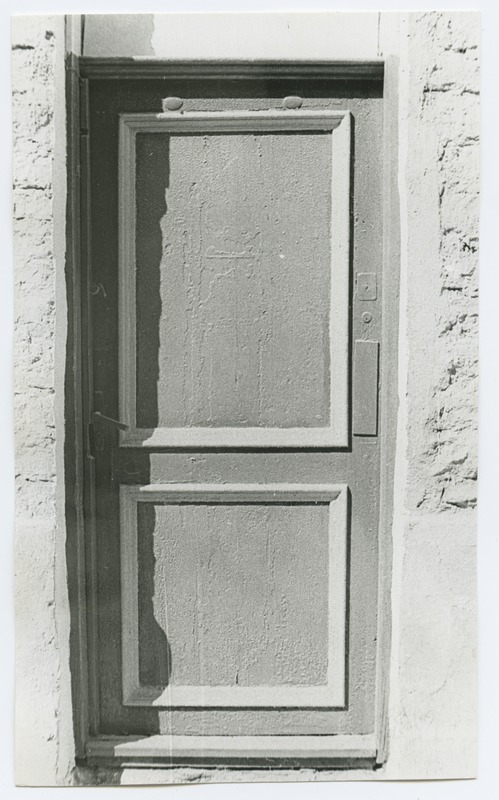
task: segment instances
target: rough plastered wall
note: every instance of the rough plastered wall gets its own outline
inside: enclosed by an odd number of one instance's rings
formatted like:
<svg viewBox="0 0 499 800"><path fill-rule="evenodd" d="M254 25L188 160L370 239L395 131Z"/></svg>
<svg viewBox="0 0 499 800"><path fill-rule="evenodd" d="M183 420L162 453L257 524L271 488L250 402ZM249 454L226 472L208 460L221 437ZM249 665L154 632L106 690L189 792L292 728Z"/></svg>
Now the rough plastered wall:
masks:
<svg viewBox="0 0 499 800"><path fill-rule="evenodd" d="M478 177L479 89L478 67L479 17L471 12L413 13L402 24L400 90L400 170L402 262L400 338L400 413L396 464L393 587L393 641L390 718L390 755L388 771L397 764L408 778L421 775L422 764L429 778L474 774L475 764L476 716L475 657L475 510L477 494L477 294L479 191Z"/></svg>
<svg viewBox="0 0 499 800"><path fill-rule="evenodd" d="M15 304L14 374L16 460L16 782L41 785L63 779L72 759L71 715L68 664L68 621L64 554L65 532L60 512L64 475L62 459L63 432L62 423L65 309L64 292L64 205L65 201L64 100L64 17L14 17L12 31L13 125L14 300Z"/></svg>

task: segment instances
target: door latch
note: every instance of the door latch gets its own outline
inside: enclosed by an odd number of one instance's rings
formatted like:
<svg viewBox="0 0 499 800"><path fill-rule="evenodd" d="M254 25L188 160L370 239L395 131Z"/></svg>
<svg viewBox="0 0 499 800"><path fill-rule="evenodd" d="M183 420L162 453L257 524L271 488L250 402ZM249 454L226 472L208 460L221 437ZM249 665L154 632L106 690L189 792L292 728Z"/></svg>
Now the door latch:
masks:
<svg viewBox="0 0 499 800"><path fill-rule="evenodd" d="M129 425L126 424L107 416L98 411L94 411L92 415L92 423L99 423L115 428L119 430L125 431L129 429Z"/></svg>
<svg viewBox="0 0 499 800"><path fill-rule="evenodd" d="M105 446L106 438L102 430L101 426L108 427L124 431L128 429L128 425L105 415L98 411L92 413L90 424L88 427L89 456L95 459L96 452L105 450Z"/></svg>

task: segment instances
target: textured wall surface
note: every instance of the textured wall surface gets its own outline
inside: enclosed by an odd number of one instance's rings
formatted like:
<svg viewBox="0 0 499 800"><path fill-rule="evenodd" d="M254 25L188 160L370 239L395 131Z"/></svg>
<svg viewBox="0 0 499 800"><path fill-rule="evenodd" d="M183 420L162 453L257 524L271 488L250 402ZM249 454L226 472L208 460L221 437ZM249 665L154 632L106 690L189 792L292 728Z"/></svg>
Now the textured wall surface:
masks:
<svg viewBox="0 0 499 800"><path fill-rule="evenodd" d="M476 506L477 453L477 337L478 285L479 155L478 142L479 106L478 17L468 14L431 14L413 16L410 21L409 72L407 189L409 282L407 310L410 366L408 387L410 456L408 509L423 513Z"/></svg>
<svg viewBox="0 0 499 800"><path fill-rule="evenodd" d="M62 409L60 370L65 358L56 344L58 337L57 311L64 328L65 308L58 303L58 283L64 285L64 229L59 215L65 198L64 169L58 171L58 161L64 166L64 143L55 155L56 141L64 130L64 21L62 17L26 17L13 20L13 130L15 302L15 343L16 523L16 677L17 781L38 784L54 782L57 773L62 780L72 756L67 655L67 606L65 597L64 564L59 558L64 554L65 530L60 526L58 494L64 475L59 455L64 435L59 427L56 401ZM66 755L66 767L59 764Z"/></svg>
<svg viewBox="0 0 499 800"><path fill-rule="evenodd" d="M393 635L389 772L401 771L406 778L421 775L422 763L428 777L471 775L475 767L476 712L475 661L475 516L477 468L477 288L479 83L478 78L479 15L455 12L412 13L402 25L400 91L400 171L402 254L400 344L400 383L401 403L396 464L393 585Z"/></svg>

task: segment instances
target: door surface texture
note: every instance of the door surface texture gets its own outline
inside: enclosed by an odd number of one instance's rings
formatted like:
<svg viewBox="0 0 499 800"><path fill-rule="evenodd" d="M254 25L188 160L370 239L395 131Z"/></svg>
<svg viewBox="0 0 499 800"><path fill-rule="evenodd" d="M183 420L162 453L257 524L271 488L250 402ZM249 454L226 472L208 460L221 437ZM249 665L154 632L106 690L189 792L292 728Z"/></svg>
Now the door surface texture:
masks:
<svg viewBox="0 0 499 800"><path fill-rule="evenodd" d="M381 332L381 166L382 94L379 82L282 77L229 79L101 77L88 81L88 237L87 282L89 302L87 399L91 429L87 494L90 699L92 708L88 756L141 763L278 763L373 764L375 760L379 494L378 381Z"/></svg>

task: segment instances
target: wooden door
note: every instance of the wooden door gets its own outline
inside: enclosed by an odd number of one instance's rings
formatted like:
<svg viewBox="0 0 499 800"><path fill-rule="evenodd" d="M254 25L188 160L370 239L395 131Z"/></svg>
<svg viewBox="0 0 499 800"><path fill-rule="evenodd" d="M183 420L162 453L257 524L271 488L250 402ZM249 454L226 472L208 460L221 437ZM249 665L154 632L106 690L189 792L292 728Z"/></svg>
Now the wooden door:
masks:
<svg viewBox="0 0 499 800"><path fill-rule="evenodd" d="M89 389L93 415L92 451L95 522L92 535L91 667L95 716L88 751L92 757L216 762L260 759L374 760L379 464L377 393L381 279L380 192L381 99L378 91L331 80L100 80L90 83L91 331Z"/></svg>

